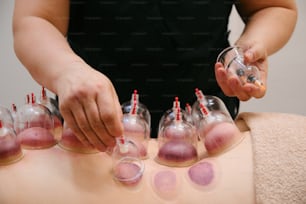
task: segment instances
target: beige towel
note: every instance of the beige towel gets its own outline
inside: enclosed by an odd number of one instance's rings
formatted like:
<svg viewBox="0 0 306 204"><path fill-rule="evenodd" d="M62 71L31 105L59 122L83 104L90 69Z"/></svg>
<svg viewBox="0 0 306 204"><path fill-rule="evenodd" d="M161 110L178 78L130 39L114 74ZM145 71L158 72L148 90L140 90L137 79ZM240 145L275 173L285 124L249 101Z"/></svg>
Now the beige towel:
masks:
<svg viewBox="0 0 306 204"><path fill-rule="evenodd" d="M251 131L251 135L253 142L255 182L256 198L257 204L306 204L306 117L298 115L282 113L241 113L237 119L244 120Z"/></svg>

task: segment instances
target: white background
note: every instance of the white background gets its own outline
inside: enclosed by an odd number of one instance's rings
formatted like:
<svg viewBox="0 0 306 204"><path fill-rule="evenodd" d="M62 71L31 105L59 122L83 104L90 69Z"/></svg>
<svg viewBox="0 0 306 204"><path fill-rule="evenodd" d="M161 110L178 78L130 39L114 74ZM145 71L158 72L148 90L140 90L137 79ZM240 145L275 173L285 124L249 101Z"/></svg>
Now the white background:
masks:
<svg viewBox="0 0 306 204"><path fill-rule="evenodd" d="M304 48L306 45L306 31L305 24L306 0L297 0L299 15L296 29L292 37L286 46L281 50L269 58L268 90L266 96L262 99L253 99L247 102L242 102L240 112L282 112L306 115L306 52ZM41 88L32 78L15 56L13 48L12 31L11 27L12 15L14 1L10 0L1 0L0 5L0 86L0 104L10 108L12 103L19 105L24 103L26 94L33 92L39 94ZM232 42L238 37L244 26L234 10L231 16L230 29L232 30L230 38ZM35 49L34 43L32 48ZM51 95L50 91L48 94Z"/></svg>

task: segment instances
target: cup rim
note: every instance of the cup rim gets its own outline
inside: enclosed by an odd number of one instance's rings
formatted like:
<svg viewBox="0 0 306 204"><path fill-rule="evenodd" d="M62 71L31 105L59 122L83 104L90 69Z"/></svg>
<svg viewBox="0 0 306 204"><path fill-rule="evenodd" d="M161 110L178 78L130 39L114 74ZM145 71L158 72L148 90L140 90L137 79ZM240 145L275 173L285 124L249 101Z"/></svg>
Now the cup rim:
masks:
<svg viewBox="0 0 306 204"><path fill-rule="evenodd" d="M136 164L139 168L139 172L135 173L137 174L132 177L128 178L121 178L117 177L114 173L113 177L118 181L123 182L131 182L135 181L143 175L144 169L144 164L142 160L137 158L126 156L128 157L124 157L120 159L117 163L118 164L125 161L122 160L126 160L126 159L134 161L138 164Z"/></svg>
<svg viewBox="0 0 306 204"><path fill-rule="evenodd" d="M224 63L220 60L224 54L230 50L236 49L237 50L241 50L243 49L239 46L230 46L226 48L221 51L217 57L216 63L217 62L221 62L224 66ZM237 58L236 56L232 61ZM230 63L232 62L228 63L228 64L232 64Z"/></svg>

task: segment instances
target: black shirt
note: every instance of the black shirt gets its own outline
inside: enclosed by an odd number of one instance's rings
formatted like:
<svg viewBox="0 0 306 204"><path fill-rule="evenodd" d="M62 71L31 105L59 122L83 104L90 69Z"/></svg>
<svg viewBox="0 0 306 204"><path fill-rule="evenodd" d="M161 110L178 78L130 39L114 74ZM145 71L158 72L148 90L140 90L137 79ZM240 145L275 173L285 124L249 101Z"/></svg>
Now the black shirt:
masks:
<svg viewBox="0 0 306 204"><path fill-rule="evenodd" d="M195 101L194 89L199 88L207 95L214 95L220 97L225 103L234 118L237 114L238 102L236 98L225 97L218 86L214 74L214 66L217 56L225 47L229 46L228 37L228 20L234 1L208 0L92 0L82 1L72 0L70 8L70 19L68 39L73 49L90 65L108 76L115 87L121 103L129 100L134 89L137 89L140 96L140 101L149 108L152 118L152 136L156 136L155 131L160 118L167 109L171 108L174 97L179 96L182 108L187 102L191 104Z"/></svg>

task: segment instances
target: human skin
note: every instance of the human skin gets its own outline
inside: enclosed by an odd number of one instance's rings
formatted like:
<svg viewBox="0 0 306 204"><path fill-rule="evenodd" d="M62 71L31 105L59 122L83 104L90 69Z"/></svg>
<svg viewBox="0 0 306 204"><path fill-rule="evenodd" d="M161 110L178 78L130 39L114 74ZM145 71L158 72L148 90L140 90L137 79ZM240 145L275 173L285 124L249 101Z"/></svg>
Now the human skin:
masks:
<svg viewBox="0 0 306 204"><path fill-rule="evenodd" d="M128 139L130 140L138 147L140 156L143 158L147 158L147 145L149 138L149 130L148 126L145 122L144 120L140 119L140 117L133 115L128 114L124 114L123 118L124 132L124 136Z"/></svg>
<svg viewBox="0 0 306 204"><path fill-rule="evenodd" d="M20 143L23 148L28 149L36 149L49 148L57 144L57 142L55 139L53 134L48 129L40 127L31 127L20 131L17 135L17 139Z"/></svg>
<svg viewBox="0 0 306 204"><path fill-rule="evenodd" d="M0 165L7 165L17 161L22 158L23 155L21 147L19 143L11 138L0 137Z"/></svg>
<svg viewBox="0 0 306 204"><path fill-rule="evenodd" d="M170 140L164 143L165 144L160 145L157 157L156 156L156 161L164 165L177 167L184 166L188 166L196 162L198 158L196 147L191 144L187 141L179 140Z"/></svg>
<svg viewBox="0 0 306 204"><path fill-rule="evenodd" d="M58 145L64 149L70 151L72 151L82 153L96 153L99 151L91 146L87 146L80 142L70 128L65 127L63 131L62 132L61 138L58 142Z"/></svg>
<svg viewBox="0 0 306 204"><path fill-rule="evenodd" d="M243 20L245 24L245 27L241 35L234 44L244 49L244 53L245 63L256 65L259 69L262 79L263 85L259 86L249 83L242 85L237 78L231 76L227 76L226 71L220 62L215 64L215 72L217 81L223 92L228 96L237 96L242 101L247 101L253 97L257 98L261 98L266 94L268 67L268 57L282 48L290 38L295 27L297 19L297 10L295 1L291 0L280 0L256 1L241 0L235 5L240 16L244 16Z"/></svg>
<svg viewBox="0 0 306 204"><path fill-rule="evenodd" d="M205 147L208 153L208 154L212 155L216 154L221 153L232 147L237 144L241 140L239 131L234 123L222 122L221 123L213 124L212 125L206 132L204 138L202 138Z"/></svg>
<svg viewBox="0 0 306 204"><path fill-rule="evenodd" d="M112 175L112 158L105 153L87 154L81 154L60 149L56 146L48 149L38 150L26 150L25 154L25 158L14 164L0 168L0 175L2 186L6 186L6 188L0 188L0 203L22 203L26 204L35 202L40 203L90 203L94 204L99 203L137 203L160 204L169 202L174 203L203 203L204 197L206 203L214 203L218 204L229 203L255 204L255 195L253 179L253 168L251 136L249 131L242 132L244 139L236 147L226 152L215 157L207 157L205 150L202 145L198 145L200 158L199 163L192 165L178 168L161 165L154 160L158 152L158 143L155 139L151 139L149 143L149 158L144 160L145 168L142 178L136 185L122 185L115 180ZM204 171L208 173L204 177L198 174ZM23 189L17 196L15 192L19 189ZM164 181L165 177L170 180ZM203 169L198 169L198 165Z"/></svg>
<svg viewBox="0 0 306 204"><path fill-rule="evenodd" d="M69 17L69 0L46 0L42 1L32 0L15 0L13 20L14 46L16 55L27 69L33 78L40 84L59 96L59 106L61 114L68 125L75 133L79 140L85 144L89 143L101 151L106 151L107 146L115 146L115 137L121 136L123 132L123 127L121 122L122 114L117 94L110 80L104 75L91 67L72 51L66 39ZM254 0L239 0L236 6L239 13L247 19L245 30L235 44L248 48L245 54L246 62L258 64L263 80L263 89L249 84L241 86L238 80L231 78L227 78L225 70L220 63L216 63L215 69L217 81L225 94L229 96L236 96L241 100L246 101L253 97L260 98L264 96L266 90L267 66L268 68L267 57L281 48L289 39L296 23L297 14L295 1L291 0L258 1Z"/></svg>

